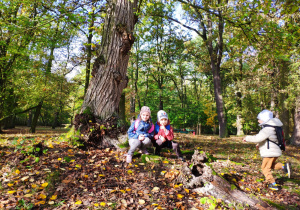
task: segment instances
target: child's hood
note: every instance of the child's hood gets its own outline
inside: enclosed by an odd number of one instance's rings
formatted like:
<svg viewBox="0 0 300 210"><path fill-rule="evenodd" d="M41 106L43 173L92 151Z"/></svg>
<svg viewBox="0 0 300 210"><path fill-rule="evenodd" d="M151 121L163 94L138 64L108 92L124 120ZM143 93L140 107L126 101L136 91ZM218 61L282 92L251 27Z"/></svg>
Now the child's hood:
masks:
<svg viewBox="0 0 300 210"><path fill-rule="evenodd" d="M260 125L264 125L279 126L279 127L283 126L283 124L278 118L273 118L271 119L266 122Z"/></svg>

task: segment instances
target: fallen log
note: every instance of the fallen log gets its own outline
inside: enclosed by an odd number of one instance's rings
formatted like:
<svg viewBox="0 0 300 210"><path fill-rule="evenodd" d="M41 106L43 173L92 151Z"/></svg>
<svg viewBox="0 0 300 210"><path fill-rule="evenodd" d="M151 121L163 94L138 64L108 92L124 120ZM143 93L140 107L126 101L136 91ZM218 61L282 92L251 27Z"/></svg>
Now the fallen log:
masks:
<svg viewBox="0 0 300 210"><path fill-rule="evenodd" d="M271 207L268 204L256 198L250 197L244 192L240 190L236 189L236 187L231 185L228 181L218 175L212 168L209 163L207 155L203 152L199 152L198 150L195 150L194 154L193 154L190 167L185 163L180 172L175 182L181 182L185 188L188 188L195 192L213 196L218 199L222 199L226 203L228 204L248 206L252 209L267 209Z"/></svg>

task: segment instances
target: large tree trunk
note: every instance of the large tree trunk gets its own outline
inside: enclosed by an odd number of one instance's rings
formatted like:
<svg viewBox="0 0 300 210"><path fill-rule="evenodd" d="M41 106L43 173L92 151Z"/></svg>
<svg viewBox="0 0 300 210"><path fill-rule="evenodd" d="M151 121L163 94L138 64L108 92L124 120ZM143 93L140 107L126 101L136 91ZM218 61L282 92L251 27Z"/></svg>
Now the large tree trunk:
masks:
<svg viewBox="0 0 300 210"><path fill-rule="evenodd" d="M300 146L300 95L298 95L296 99L296 105L294 117L294 129L293 134L291 138L291 144L293 145Z"/></svg>
<svg viewBox="0 0 300 210"><path fill-rule="evenodd" d="M85 96L82 108L81 109L81 113L88 109L93 115L102 119L106 119L108 118L118 111L119 103L123 89L127 86L128 78L126 76L130 50L134 40L133 34L134 26L137 20L134 11L137 7L138 0L114 0L109 2L108 9L103 30L102 41L100 50L94 64L92 72L92 78Z"/></svg>
<svg viewBox="0 0 300 210"><path fill-rule="evenodd" d="M236 206L240 206L241 205L245 206L249 206L253 209L263 209L270 206L264 202L249 196L245 193L239 190L235 187L232 187L230 183L216 174L208 164L208 158L205 153L200 153L196 149L193 156L190 165L193 167L189 167L186 162L180 171L179 175L175 181L183 184L184 187L191 189L195 192L204 194L211 195L218 199L222 199L225 203L232 204Z"/></svg>

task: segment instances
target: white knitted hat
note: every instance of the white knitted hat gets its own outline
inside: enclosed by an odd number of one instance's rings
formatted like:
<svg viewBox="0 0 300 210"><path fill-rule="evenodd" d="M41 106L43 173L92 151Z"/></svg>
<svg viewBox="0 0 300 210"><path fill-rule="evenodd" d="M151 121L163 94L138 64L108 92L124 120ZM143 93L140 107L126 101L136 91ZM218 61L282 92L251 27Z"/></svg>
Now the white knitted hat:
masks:
<svg viewBox="0 0 300 210"><path fill-rule="evenodd" d="M273 113L271 111L267 110L264 110L262 111L258 114L257 119L258 119L264 122L265 123L271 119L273 118Z"/></svg>
<svg viewBox="0 0 300 210"><path fill-rule="evenodd" d="M162 110L160 110L159 112L158 110L157 116L157 120L158 122L162 119L164 118L168 120L168 116L166 112Z"/></svg>

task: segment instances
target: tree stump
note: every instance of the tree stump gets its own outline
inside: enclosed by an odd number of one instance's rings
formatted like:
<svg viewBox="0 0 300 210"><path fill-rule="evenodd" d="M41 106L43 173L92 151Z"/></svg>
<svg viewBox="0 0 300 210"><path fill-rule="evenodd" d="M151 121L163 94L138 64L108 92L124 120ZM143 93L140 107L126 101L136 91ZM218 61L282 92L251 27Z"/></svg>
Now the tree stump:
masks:
<svg viewBox="0 0 300 210"><path fill-rule="evenodd" d="M176 180L178 182L182 183L185 188L193 189L191 190L195 192L201 193L213 196L218 199L222 199L226 203L236 205L250 206L253 209L264 209L269 208L268 204L264 202L254 198L250 198L247 194L237 189L233 186L225 179L217 175L217 173L213 170L208 161L208 156L204 153L200 153L196 149L191 161L192 162L191 167L188 167L187 163L185 163L181 170L181 171Z"/></svg>

